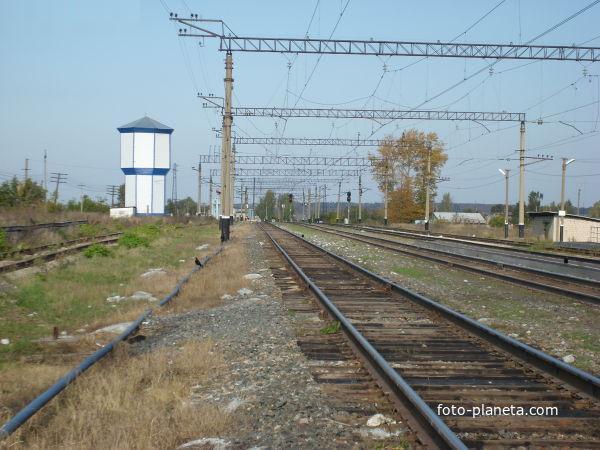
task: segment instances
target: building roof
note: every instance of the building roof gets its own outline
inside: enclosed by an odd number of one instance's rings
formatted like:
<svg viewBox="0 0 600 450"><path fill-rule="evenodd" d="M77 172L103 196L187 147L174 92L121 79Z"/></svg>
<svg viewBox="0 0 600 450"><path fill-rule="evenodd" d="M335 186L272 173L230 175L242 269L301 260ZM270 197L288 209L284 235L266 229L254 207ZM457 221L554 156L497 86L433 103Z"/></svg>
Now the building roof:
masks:
<svg viewBox="0 0 600 450"><path fill-rule="evenodd" d="M485 218L479 213L452 212L434 212L433 215L434 219L447 221L450 222L468 223L485 224L486 222Z"/></svg>
<svg viewBox="0 0 600 450"><path fill-rule="evenodd" d="M542 217L547 217L558 216L558 211L540 211L538 212L526 212L531 218ZM574 214L565 214L565 217L575 219L586 220L600 223L600 219L591 217L578 215Z"/></svg>
<svg viewBox="0 0 600 450"><path fill-rule="evenodd" d="M116 129L121 133L136 132L140 132L161 133L170 134L175 130L147 116L145 116L137 120L121 126Z"/></svg>

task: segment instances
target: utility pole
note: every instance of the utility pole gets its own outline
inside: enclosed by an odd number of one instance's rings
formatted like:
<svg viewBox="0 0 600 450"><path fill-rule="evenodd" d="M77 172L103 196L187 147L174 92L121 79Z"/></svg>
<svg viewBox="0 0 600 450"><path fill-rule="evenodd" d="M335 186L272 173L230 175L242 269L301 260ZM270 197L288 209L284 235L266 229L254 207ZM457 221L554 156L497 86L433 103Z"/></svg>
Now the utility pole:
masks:
<svg viewBox="0 0 600 450"><path fill-rule="evenodd" d="M69 175L65 173L56 172L58 173L51 173L51 182L55 182L55 188L53 196L53 201L54 205L56 205L58 200L59 191L59 187L61 183L62 184L66 183L66 177Z"/></svg>
<svg viewBox="0 0 600 450"><path fill-rule="evenodd" d="M339 223L340 219L340 204L341 198L340 200L341 194L341 179L338 183L338 189L337 204L336 219L336 223Z"/></svg>
<svg viewBox="0 0 600 450"><path fill-rule="evenodd" d="M198 167L196 167L192 166L192 169L198 172L198 182L197 211L197 215L202 215L202 205L201 201L202 193L202 177L201 160L199 160Z"/></svg>
<svg viewBox="0 0 600 450"><path fill-rule="evenodd" d="M499 169L500 173L505 176L505 203L504 238L508 240L509 234L509 224L508 220L509 214L509 177L510 169Z"/></svg>
<svg viewBox="0 0 600 450"><path fill-rule="evenodd" d="M307 201L308 209L308 222L310 223L312 222L311 205L311 190L309 186L308 191L308 203Z"/></svg>
<svg viewBox="0 0 600 450"><path fill-rule="evenodd" d="M320 190L318 186L315 186L315 199L316 197L315 206L315 217L317 222L319 221L320 217Z"/></svg>
<svg viewBox="0 0 600 450"><path fill-rule="evenodd" d="M388 222L388 195L389 173L389 163L387 158L386 156L385 163L384 186L384 225L387 226Z"/></svg>
<svg viewBox="0 0 600 450"><path fill-rule="evenodd" d="M248 189L246 186L244 193L244 212L247 218L248 214Z"/></svg>
<svg viewBox="0 0 600 450"><path fill-rule="evenodd" d="M324 186L323 184L323 189L324 193L323 198L323 214L326 215L327 215L328 211L327 198L327 184L325 184Z"/></svg>
<svg viewBox="0 0 600 450"><path fill-rule="evenodd" d="M212 173L210 173L209 178L209 208L210 214L208 215L212 216L213 190L213 184Z"/></svg>
<svg viewBox="0 0 600 450"><path fill-rule="evenodd" d="M83 192L83 188L86 186L83 184L78 184L78 186L80 189L80 212L83 212L83 198L84 200Z"/></svg>
<svg viewBox="0 0 600 450"><path fill-rule="evenodd" d="M172 192L172 199L171 197L173 211L172 212L174 216L178 215L177 206L177 165L175 162L173 165Z"/></svg>
<svg viewBox="0 0 600 450"><path fill-rule="evenodd" d="M358 182L358 223L362 223L362 186L361 175L359 175Z"/></svg>
<svg viewBox="0 0 600 450"><path fill-rule="evenodd" d="M577 215L580 215L580 204L581 188L578 189L577 204Z"/></svg>
<svg viewBox="0 0 600 450"><path fill-rule="evenodd" d="M302 221L306 220L305 219L305 192L303 188L302 193Z"/></svg>
<svg viewBox="0 0 600 450"><path fill-rule="evenodd" d="M255 196L256 182L256 178L253 178L253 185L252 200L252 204L253 218L255 215Z"/></svg>
<svg viewBox="0 0 600 450"><path fill-rule="evenodd" d="M520 128L520 136L519 159L519 222L518 227L519 229L518 234L519 238L525 238L525 165L525 121L521 121Z"/></svg>
<svg viewBox="0 0 600 450"><path fill-rule="evenodd" d="M47 150L44 150L44 158L43 156L44 164L44 188L46 191L46 192L48 191L47 174Z"/></svg>
<svg viewBox="0 0 600 450"><path fill-rule="evenodd" d="M235 144L232 144L231 157L230 177L231 197L231 222L232 224L235 216L235 162L236 148ZM240 210L242 207L242 201L240 201Z"/></svg>
<svg viewBox="0 0 600 450"><path fill-rule="evenodd" d="M426 144L428 148L427 161L427 169L425 181L426 194L425 207L425 230L429 233L430 225L429 227L430 205L430 191L431 169L431 157L432 147L431 143Z"/></svg>
<svg viewBox="0 0 600 450"><path fill-rule="evenodd" d="M561 210L559 211L560 223L559 241L563 243L564 235L564 217L566 213L565 208L565 189L566 173L566 169L568 165L575 161L575 159L562 158L562 171L561 194Z"/></svg>
<svg viewBox="0 0 600 450"><path fill-rule="evenodd" d="M29 159L27 158L25 159L24 176L24 181L26 182L29 178Z"/></svg>
<svg viewBox="0 0 600 450"><path fill-rule="evenodd" d="M111 207L114 207L115 204L114 199L118 192L119 186L115 185L108 185L107 188L107 193L111 198Z"/></svg>
<svg viewBox="0 0 600 450"><path fill-rule="evenodd" d="M199 161L198 168L198 196L197 213L198 215L202 215L202 167L200 162Z"/></svg>
<svg viewBox="0 0 600 450"><path fill-rule="evenodd" d="M224 87L225 91L222 130L221 169L221 215L220 219L221 241L225 241L229 240L230 228L232 213L231 197L232 193L231 176L230 171L232 163L231 159L231 130L233 119L231 108L233 81L232 73L233 67L232 53L229 51L226 53Z"/></svg>

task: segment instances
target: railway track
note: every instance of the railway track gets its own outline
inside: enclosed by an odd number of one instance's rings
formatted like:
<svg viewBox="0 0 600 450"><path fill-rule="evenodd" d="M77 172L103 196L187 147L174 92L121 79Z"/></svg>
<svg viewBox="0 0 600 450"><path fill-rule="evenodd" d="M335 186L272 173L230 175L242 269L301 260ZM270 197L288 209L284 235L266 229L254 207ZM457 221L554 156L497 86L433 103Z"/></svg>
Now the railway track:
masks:
<svg viewBox="0 0 600 450"><path fill-rule="evenodd" d="M479 256L475 257L462 254L448 250L425 248L419 246L385 238L355 233L324 226L303 224L305 226L329 234L349 239L396 252L424 259L500 279L544 291L550 292L595 304L600 304L600 284L597 280L556 273L515 264L496 262Z"/></svg>
<svg viewBox="0 0 600 450"><path fill-rule="evenodd" d="M521 447L534 448L600 448L600 379L570 366L433 301L380 277L289 232L265 223L262 228L299 278L316 297L321 306L340 326L352 349L416 434L421 444L429 448L479 448L486 447L509 448ZM512 409L518 415L496 410L494 415L476 414L472 409L486 407Z"/></svg>
<svg viewBox="0 0 600 450"><path fill-rule="evenodd" d="M86 224L89 222L86 220L77 220L75 221L56 222L48 223L35 224L27 225L20 225L0 226L0 229L8 233L15 232L26 232L35 230L40 229L52 229L61 228L78 225Z"/></svg>
<svg viewBox="0 0 600 450"><path fill-rule="evenodd" d="M121 237L122 233L114 233L106 235L87 238L83 238L64 242L67 246L48 252L43 251L54 247L55 244L38 247L42 252L29 257L14 261L3 261L0 265L0 273L6 273L30 267L40 262L47 262L52 261L66 255L78 252L87 248L95 244L107 244L116 242Z"/></svg>
<svg viewBox="0 0 600 450"><path fill-rule="evenodd" d="M102 238L116 236L120 236L123 234L120 232L116 232L103 235L87 237L78 238L56 243L48 244L26 248L9 251L5 253L0 255L4 259L11 257L22 255L32 255L48 250L55 248L63 247L80 243L88 242L92 240Z"/></svg>
<svg viewBox="0 0 600 450"><path fill-rule="evenodd" d="M479 237L442 233L438 233L406 229L360 225L340 225L340 227L357 229L386 234L418 239L454 242L461 242L473 245L487 246L493 248L506 248L512 251L544 256L567 257L572 260L600 264L600 259L596 257L599 253L593 250L579 249L573 249L566 247L558 248L554 250L544 251L533 250L531 242ZM580 254L587 254L591 256L584 256Z"/></svg>

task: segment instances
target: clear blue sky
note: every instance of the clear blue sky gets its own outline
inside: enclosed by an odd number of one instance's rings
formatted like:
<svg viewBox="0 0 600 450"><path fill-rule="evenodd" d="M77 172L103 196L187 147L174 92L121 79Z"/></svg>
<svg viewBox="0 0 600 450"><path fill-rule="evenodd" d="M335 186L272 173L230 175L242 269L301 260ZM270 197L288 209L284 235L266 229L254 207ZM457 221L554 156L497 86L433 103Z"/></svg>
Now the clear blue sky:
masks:
<svg viewBox="0 0 600 450"><path fill-rule="evenodd" d="M213 110L202 109L196 91L223 95L223 54L217 51L217 42L208 40L202 48L195 39L177 37L177 26L169 21L167 11L224 19L238 35L304 37L317 2L163 0L82 2L78 1L4 0L0 16L0 162L0 180L15 174L22 176L25 157L30 159L33 178L41 179L43 149L48 149L50 171L68 172L68 182L60 198L76 198L80 182L92 196L103 195L106 185L124 181L119 166L119 141L116 127L146 115L173 127L173 160L179 165L178 196L195 195L195 174L191 169L200 153L206 153L218 142L210 128L220 128L220 119ZM502 61L495 65L493 75L486 70L423 106L438 109L526 112L530 121L544 116L544 125L528 124L526 145L530 154L552 154L556 160L528 167L526 190L542 190L545 201L559 200L561 156L578 159L568 169L567 195L575 202L578 188L582 189L582 204L588 206L600 198L599 77L583 77L583 72L600 76L598 63ZM403 69L417 58L390 58L324 55L297 106L338 106L352 108L413 108L490 63L482 60L430 59ZM497 169L506 166L517 172L517 162L495 161L518 148L518 126L502 123L481 125L467 122L393 122L374 135L399 134L408 126L437 132L448 148L449 160L442 174L452 179L439 187L440 194L449 191L456 202L503 202L503 180ZM363 1L351 0L333 37L403 40L449 40L460 34L500 1ZM319 57L315 56L234 53L235 104L242 106L292 106ZM525 42L591 2L587 1L541 1L507 0L481 22L456 40L466 42ZM285 128L287 137L367 137L378 125L367 121L292 119ZM540 39L537 44L578 44L591 40L587 45L599 46L600 4ZM308 33L310 37L329 37L346 0L320 0ZM235 119L238 134L260 137L281 134L283 123L266 118ZM276 150L283 154L346 154L349 149L329 147L316 148L284 147ZM265 153L262 147L242 146L237 150L247 154ZM370 182L366 201L378 201L380 196ZM517 177L511 179L511 202L517 200ZM361 148L357 154L365 155L369 149ZM288 62L295 60L288 74Z"/></svg>

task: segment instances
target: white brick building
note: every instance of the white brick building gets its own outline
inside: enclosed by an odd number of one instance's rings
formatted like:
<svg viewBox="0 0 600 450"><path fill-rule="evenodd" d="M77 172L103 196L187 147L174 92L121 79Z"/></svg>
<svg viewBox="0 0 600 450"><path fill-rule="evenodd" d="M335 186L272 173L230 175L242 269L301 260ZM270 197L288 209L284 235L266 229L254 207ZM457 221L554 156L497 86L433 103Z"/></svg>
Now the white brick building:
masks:
<svg viewBox="0 0 600 450"><path fill-rule="evenodd" d="M600 242L600 219L568 214L564 216L564 234L563 238L564 242ZM543 212L529 212L528 215L532 219L531 232L531 236L541 239L550 240L556 242L560 241L560 222L561 218L556 211L545 211Z"/></svg>

